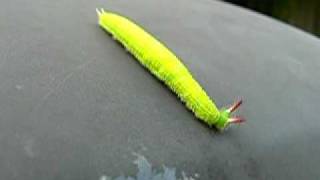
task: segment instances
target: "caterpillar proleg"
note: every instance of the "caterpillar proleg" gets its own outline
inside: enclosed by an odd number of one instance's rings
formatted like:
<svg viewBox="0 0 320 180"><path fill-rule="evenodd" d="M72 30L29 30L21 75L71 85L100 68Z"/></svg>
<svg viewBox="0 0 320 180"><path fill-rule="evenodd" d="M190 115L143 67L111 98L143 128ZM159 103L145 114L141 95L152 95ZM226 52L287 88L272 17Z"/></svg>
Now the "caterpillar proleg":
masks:
<svg viewBox="0 0 320 180"><path fill-rule="evenodd" d="M229 108L219 110L212 99L207 94L196 80L194 79L189 71L174 53L169 50L169 49L150 34L130 20L120 15L113 13L104 11L103 9L96 9L99 20L98 22L101 27L112 35L114 39L118 41L146 68L155 76L166 84L185 104L195 115L198 118L210 126L215 126L217 129L222 130L232 123L240 123L244 122L244 119L240 117L231 117L231 113L237 109L241 105L242 101L241 100L235 103Z"/></svg>

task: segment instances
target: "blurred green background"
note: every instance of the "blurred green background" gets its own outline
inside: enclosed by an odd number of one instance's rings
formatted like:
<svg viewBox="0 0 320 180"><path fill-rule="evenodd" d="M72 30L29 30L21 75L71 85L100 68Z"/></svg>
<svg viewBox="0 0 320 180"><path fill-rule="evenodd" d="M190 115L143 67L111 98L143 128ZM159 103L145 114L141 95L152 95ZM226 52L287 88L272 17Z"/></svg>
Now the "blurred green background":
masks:
<svg viewBox="0 0 320 180"><path fill-rule="evenodd" d="M262 13L280 20L302 29L315 35L320 37L320 0L225 0L225 1L233 3Z"/></svg>

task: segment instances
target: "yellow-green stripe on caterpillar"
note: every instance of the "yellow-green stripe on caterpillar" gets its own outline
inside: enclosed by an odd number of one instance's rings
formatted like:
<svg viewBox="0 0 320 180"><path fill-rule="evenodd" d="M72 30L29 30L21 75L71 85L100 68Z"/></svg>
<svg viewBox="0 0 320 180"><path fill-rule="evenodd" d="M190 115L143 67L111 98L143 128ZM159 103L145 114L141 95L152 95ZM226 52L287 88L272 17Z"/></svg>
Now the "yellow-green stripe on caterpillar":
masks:
<svg viewBox="0 0 320 180"><path fill-rule="evenodd" d="M199 84L192 76L188 69L183 64L175 54L173 53L154 37L130 20L120 15L113 13L104 11L103 9L100 10L96 9L99 20L99 25L105 30L111 34L115 40L119 41L130 53L134 55L136 59L154 75L160 80L164 82L171 90L175 92L186 105L195 115L195 116L203 121L210 126L214 126L221 131L231 123L240 123L244 121L244 119L240 117L230 117L231 113L243 102L240 100L227 109L218 110L216 106Z"/></svg>

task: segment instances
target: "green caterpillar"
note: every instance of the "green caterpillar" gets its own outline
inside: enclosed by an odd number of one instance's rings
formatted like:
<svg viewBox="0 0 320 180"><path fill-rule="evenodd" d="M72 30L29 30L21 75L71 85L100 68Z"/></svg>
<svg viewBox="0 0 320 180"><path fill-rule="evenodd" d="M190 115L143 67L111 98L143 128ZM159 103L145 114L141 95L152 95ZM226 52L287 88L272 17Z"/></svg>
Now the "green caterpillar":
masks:
<svg viewBox="0 0 320 180"><path fill-rule="evenodd" d="M109 12L106 12L102 9L100 10L96 9L99 20L99 25L105 30L111 34L115 40L119 41L127 50L135 56L137 60L155 76L166 84L170 89L176 93L179 97L194 114L198 118L202 120L210 126L215 126L217 129L222 130L227 127L230 123L239 123L244 122L244 119L240 117L232 117L230 116L233 111L239 107L242 102L241 100L237 102L227 109L223 109L219 110L207 94L193 77L189 71L178 58L175 54L174 54L160 42L155 38L133 22L126 18L117 14Z"/></svg>

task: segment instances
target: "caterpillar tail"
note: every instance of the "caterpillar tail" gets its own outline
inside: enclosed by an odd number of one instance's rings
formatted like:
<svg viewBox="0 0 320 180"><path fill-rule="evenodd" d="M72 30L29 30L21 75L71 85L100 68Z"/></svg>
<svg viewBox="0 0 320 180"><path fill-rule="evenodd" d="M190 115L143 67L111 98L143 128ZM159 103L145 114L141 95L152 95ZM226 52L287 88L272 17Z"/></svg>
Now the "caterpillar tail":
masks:
<svg viewBox="0 0 320 180"><path fill-rule="evenodd" d="M238 109L243 102L242 100L238 100L232 105L228 108L222 108L220 111L220 115L219 120L215 123L215 127L220 130L223 130L229 126L229 125L234 124L240 124L245 122L246 121L243 117L239 116L232 116L232 113Z"/></svg>

